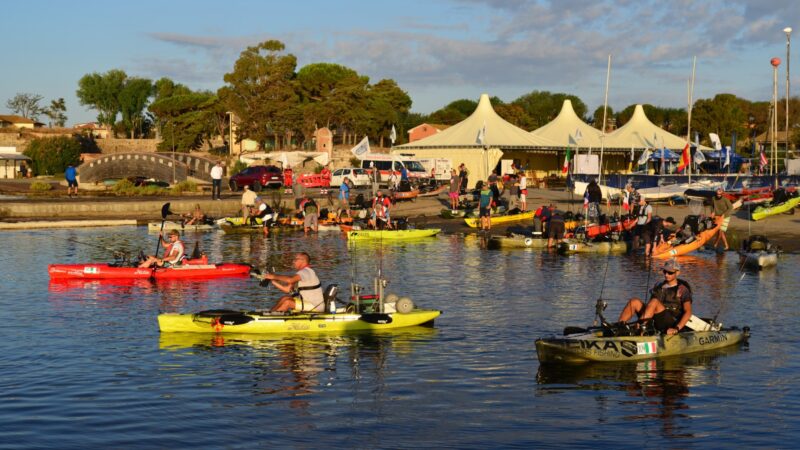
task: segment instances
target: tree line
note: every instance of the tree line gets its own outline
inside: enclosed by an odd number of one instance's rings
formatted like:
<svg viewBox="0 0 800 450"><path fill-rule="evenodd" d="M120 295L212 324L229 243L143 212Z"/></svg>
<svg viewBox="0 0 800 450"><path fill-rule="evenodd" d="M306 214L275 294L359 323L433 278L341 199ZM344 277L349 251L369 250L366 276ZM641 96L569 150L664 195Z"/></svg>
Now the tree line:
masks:
<svg viewBox="0 0 800 450"><path fill-rule="evenodd" d="M81 104L97 111L97 121L119 135L134 138L161 136L160 149L186 152L210 146L212 138L228 139L230 115L236 116L237 138L255 140L262 149L283 149L293 146L310 147L316 128L327 127L332 130L336 143L353 144L365 135L380 146L387 145L391 127L396 126L399 145L406 142L408 130L422 123L453 125L463 120L475 110L478 102L469 98L456 100L429 114L411 113L412 99L394 80L386 79L371 83L369 78L348 67L331 63L314 63L298 68L297 59L280 41L270 40L245 49L223 79L224 85L215 91L195 90L166 78L155 81L131 76L118 69L84 75L78 82L77 96ZM709 146L708 133L717 133L725 145L730 145L735 134L739 149L748 144L748 139L768 130L770 119L770 102L751 101L724 93L694 102L692 113L692 130L700 133L702 143ZM557 117L565 99L570 99L577 115L596 128L602 129L603 108L599 107L590 114L585 103L575 95L534 90L508 103L496 97L490 98L495 111L507 121L526 130L535 130ZM26 117L49 116L53 125L62 126L66 119L63 99L54 100L49 108L39 108L40 95L19 94L6 104L9 109ZM653 123L676 135L687 135L687 114L685 108L666 108L645 104L643 109ZM608 108L606 131L623 126L632 116L635 105L630 105L619 111ZM800 112L800 100L790 99L791 125ZM795 146L800 145L800 132L792 125L791 139ZM778 124L784 124L784 108L778 108Z"/></svg>

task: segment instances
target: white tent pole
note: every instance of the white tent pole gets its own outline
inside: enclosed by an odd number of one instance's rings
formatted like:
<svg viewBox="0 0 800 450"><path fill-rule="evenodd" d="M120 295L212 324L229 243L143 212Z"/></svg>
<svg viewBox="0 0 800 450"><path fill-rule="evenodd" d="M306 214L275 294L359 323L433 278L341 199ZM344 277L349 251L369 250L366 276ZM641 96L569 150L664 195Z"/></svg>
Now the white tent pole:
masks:
<svg viewBox="0 0 800 450"><path fill-rule="evenodd" d="M600 171L599 180L602 185L603 169L604 140L605 136L607 119L607 114L608 96L610 76L611 64L611 59L612 55L608 54L607 76L605 88L604 102L603 115L603 121L601 125L601 141L600 162L599 167Z"/></svg>

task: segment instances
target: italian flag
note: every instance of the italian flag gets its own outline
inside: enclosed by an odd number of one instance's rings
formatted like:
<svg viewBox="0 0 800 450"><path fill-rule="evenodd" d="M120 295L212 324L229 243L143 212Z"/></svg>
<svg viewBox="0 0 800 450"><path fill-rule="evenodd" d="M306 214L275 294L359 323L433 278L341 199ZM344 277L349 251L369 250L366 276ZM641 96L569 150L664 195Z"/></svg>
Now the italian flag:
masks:
<svg viewBox="0 0 800 450"><path fill-rule="evenodd" d="M569 170L569 162L571 155L571 148L567 146L567 151L565 157L564 163L562 169L562 174L567 174Z"/></svg>
<svg viewBox="0 0 800 450"><path fill-rule="evenodd" d="M652 354L657 353L658 350L656 342L638 342L637 345L637 354Z"/></svg>

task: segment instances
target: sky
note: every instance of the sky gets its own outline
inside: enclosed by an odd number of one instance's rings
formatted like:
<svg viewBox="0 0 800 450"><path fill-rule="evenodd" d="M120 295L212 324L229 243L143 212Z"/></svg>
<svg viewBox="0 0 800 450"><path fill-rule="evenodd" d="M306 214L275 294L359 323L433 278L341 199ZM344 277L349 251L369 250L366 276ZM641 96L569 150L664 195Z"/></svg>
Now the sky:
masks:
<svg viewBox="0 0 800 450"><path fill-rule="evenodd" d="M612 60L607 104L617 112L634 103L686 108L693 56L697 58L693 100L727 92L752 101L771 99L773 80L770 58L779 56L779 98L785 96L787 38L783 28L793 27L790 65L792 98L800 88L800 39L800 6L796 0L552 0L512 0L296 1L188 0L120 2L38 0L3 4L2 12L5 43L0 65L0 114L10 114L5 102L19 92L43 95L42 107L61 96L66 100L68 125L95 120L97 112L80 105L75 93L81 76L120 68L130 75L156 80L164 76L195 89L218 90L242 50L266 40L279 39L298 60L298 69L308 64L324 62L341 64L369 77L371 83L391 77L411 96L413 112L430 113L459 98L477 100L483 92L509 102L533 90L577 95L592 110L603 105L609 54Z"/></svg>

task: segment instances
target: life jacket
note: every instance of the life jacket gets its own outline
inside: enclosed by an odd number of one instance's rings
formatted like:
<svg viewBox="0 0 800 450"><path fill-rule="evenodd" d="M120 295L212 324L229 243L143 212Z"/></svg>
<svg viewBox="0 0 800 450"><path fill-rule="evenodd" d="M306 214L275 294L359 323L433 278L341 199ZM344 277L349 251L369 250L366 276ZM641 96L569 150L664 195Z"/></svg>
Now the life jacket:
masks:
<svg viewBox="0 0 800 450"><path fill-rule="evenodd" d="M657 298L661 302L665 309L677 316L683 312L683 299L687 298L691 299L692 293L690 285L685 281L681 279L677 279L677 288L665 286L666 281L662 281L655 286L651 292L651 298Z"/></svg>

